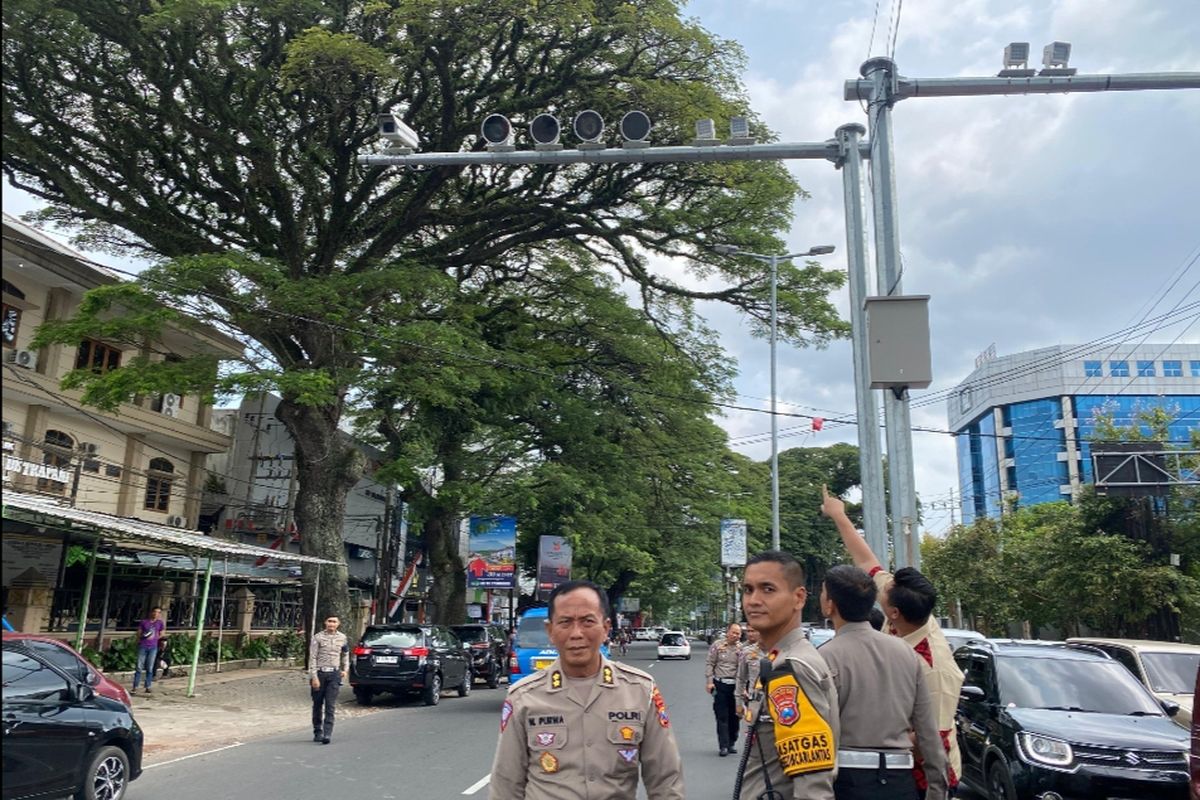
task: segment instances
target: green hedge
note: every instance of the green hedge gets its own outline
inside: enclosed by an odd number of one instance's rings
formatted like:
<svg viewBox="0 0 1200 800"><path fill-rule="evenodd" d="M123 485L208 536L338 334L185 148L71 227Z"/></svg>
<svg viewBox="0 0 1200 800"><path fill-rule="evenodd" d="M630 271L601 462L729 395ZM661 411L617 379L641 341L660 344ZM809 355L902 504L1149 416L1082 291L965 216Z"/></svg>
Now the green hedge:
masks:
<svg viewBox="0 0 1200 800"><path fill-rule="evenodd" d="M247 638L238 645L227 640L221 645L221 661L229 661L242 659L265 660L272 658L300 658L303 654L304 644L302 635L289 631L258 638ZM127 672L135 669L137 645L133 638L113 639L107 650L102 652L89 645L84 645L82 655L105 672ZM164 638L160 657L164 655L172 666L190 665L192 659L196 636L186 633L173 633ZM200 663L213 663L217 661L217 637L206 634L201 642Z"/></svg>

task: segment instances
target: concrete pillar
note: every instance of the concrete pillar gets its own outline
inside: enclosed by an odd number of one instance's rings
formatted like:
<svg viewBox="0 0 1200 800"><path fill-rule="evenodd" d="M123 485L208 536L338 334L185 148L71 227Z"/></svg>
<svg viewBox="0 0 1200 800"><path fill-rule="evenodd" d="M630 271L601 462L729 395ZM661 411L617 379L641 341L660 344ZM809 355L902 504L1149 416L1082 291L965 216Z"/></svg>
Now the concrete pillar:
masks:
<svg viewBox="0 0 1200 800"><path fill-rule="evenodd" d="M7 618L16 630L27 633L39 633L45 631L49 619L53 597L53 589L46 579L35 569L30 568L13 579L9 589Z"/></svg>
<svg viewBox="0 0 1200 800"><path fill-rule="evenodd" d="M205 453L193 450L190 454L185 490L185 499L183 515L187 522L187 530L194 530L198 522L206 472L205 467Z"/></svg>
<svg viewBox="0 0 1200 800"><path fill-rule="evenodd" d="M67 345L52 344L40 349L38 355L37 372L48 376L56 381L69 369L73 368L77 357L78 348ZM50 321L69 318L73 314L76 304L69 291L61 288L53 288L48 293L45 320Z"/></svg>
<svg viewBox="0 0 1200 800"><path fill-rule="evenodd" d="M126 439L118 501L117 516L133 517L141 509L144 502L145 483L140 473L145 471L146 467L144 435L139 434L129 434Z"/></svg>
<svg viewBox="0 0 1200 800"><path fill-rule="evenodd" d="M17 443L16 454L24 460L35 463L42 463L43 453L41 449L35 446L33 442L41 441L49 425L49 416L50 408L44 405L32 404L27 408L25 427L22 433L22 440ZM23 475L14 475L12 481L15 488L26 491L32 491L36 489L37 479Z"/></svg>
<svg viewBox="0 0 1200 800"><path fill-rule="evenodd" d="M151 582L147 587L149 605L142 610L143 617L147 616L152 608L157 607L162 608L162 616L164 620L169 618L171 607L175 593L175 586L173 582L162 580Z"/></svg>
<svg viewBox="0 0 1200 800"><path fill-rule="evenodd" d="M255 596L248 587L243 586L235 590L230 596L236 605L237 610L236 614L237 620L236 630L241 634L247 634L251 633L255 604Z"/></svg>
<svg viewBox="0 0 1200 800"><path fill-rule="evenodd" d="M356 642L360 640L371 617L370 610L371 600L366 598L360 598L358 605L358 613L356 619L356 632L354 637L350 637L352 642Z"/></svg>

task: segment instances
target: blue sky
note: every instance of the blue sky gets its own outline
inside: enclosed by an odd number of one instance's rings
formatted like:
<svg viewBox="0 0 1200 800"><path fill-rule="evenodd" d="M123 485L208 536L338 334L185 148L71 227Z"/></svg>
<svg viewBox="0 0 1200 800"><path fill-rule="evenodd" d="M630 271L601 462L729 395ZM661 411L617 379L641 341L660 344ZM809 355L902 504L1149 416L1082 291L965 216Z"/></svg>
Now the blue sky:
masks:
<svg viewBox="0 0 1200 800"><path fill-rule="evenodd" d="M976 354L994 343L1000 355L1055 343L1083 343L1131 324L1200 248L1200 90L1035 97L910 99L895 110L897 177L906 293L930 293L935 383L915 397L955 385L971 370ZM1193 0L1008 0L705 0L688 4L683 11L719 37L740 42L748 58L744 79L754 108L783 141L821 141L846 122L866 122L859 105L841 100L843 80L854 77L867 56L893 52L901 74L918 78L995 74L1005 43L1028 40L1036 60L1043 44L1058 39L1073 43L1072 63L1081 73L1200 71L1200 4ZM853 415L854 402L849 344L838 342L824 351L780 350L780 397L785 411ZM839 248L824 264L843 269L845 244L840 174L824 162L794 162L790 167L812 198L799 204L787 240L792 251L827 242ZM766 409L769 390L767 342L750 337L747 323L726 307L701 307L739 367L738 402ZM918 490L926 501L942 499L956 483L953 440L947 435L917 434L914 444ZM771 425L765 413L738 412L720 419L733 438L766 433ZM854 441L854 428L829 426L822 433L783 437L781 447ZM1193 323L1158 330L1151 341L1200 341L1200 327ZM1157 303L1159 313L1195 289L1200 268L1195 268ZM914 410L913 424L945 429L944 405ZM29 197L5 187L3 209L18 215L35 207ZM762 437L737 449L764 460L770 445ZM685 265L657 261L656 270L686 281ZM944 510L927 516L927 529L940 532L949 522ZM845 314L845 295L835 299Z"/></svg>

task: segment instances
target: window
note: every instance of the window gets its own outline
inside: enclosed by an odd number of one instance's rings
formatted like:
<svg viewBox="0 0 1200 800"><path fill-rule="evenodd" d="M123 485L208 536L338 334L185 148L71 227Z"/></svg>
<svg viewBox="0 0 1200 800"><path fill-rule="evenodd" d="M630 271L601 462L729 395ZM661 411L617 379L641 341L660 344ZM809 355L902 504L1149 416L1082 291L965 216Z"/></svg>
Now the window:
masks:
<svg viewBox="0 0 1200 800"><path fill-rule="evenodd" d="M1200 377L1200 361L1193 360L1189 362L1190 369L1190 373L1191 377Z"/></svg>
<svg viewBox="0 0 1200 800"><path fill-rule="evenodd" d="M30 649L51 664L82 682L93 683L90 673L85 664L73 654L60 645L48 642L33 640L29 642Z"/></svg>
<svg viewBox="0 0 1200 800"><path fill-rule="evenodd" d="M1178 360L1163 360L1163 377L1182 377L1182 362Z"/></svg>
<svg viewBox="0 0 1200 800"><path fill-rule="evenodd" d="M1086 377L1102 377L1102 362L1093 360L1084 361L1084 371Z"/></svg>
<svg viewBox="0 0 1200 800"><path fill-rule="evenodd" d="M90 369L96 372L105 372L120 366L121 351L107 344L91 339L86 339L79 345L75 369Z"/></svg>
<svg viewBox="0 0 1200 800"><path fill-rule="evenodd" d="M1129 367L1127 361L1122 360L1120 361L1110 361L1109 364L1111 377L1129 377Z"/></svg>
<svg viewBox="0 0 1200 800"><path fill-rule="evenodd" d="M0 312L0 342L5 347L15 348L21 319L21 310L4 303Z"/></svg>
<svg viewBox="0 0 1200 800"><path fill-rule="evenodd" d="M155 458L150 461L144 505L144 509L161 512L167 512L169 508L171 488L174 468L172 462L162 458Z"/></svg>
<svg viewBox="0 0 1200 800"><path fill-rule="evenodd" d="M1155 377L1156 375L1155 362L1151 360L1139 360L1137 363L1137 377Z"/></svg>
<svg viewBox="0 0 1200 800"><path fill-rule="evenodd" d="M72 456L75 444L73 437L61 431L51 429L46 431L43 437L43 464L66 469L72 466ZM48 478L38 478L37 483L37 491L60 494L65 491L67 485L63 482L52 480Z"/></svg>
<svg viewBox="0 0 1200 800"><path fill-rule="evenodd" d="M69 688L68 681L42 662L29 655L13 650L6 649L3 653L3 700L7 702L14 700L44 700L58 695Z"/></svg>
<svg viewBox="0 0 1200 800"><path fill-rule="evenodd" d="M973 402L971 387L966 387L959 391L959 397L960 413L965 413L971 409Z"/></svg>

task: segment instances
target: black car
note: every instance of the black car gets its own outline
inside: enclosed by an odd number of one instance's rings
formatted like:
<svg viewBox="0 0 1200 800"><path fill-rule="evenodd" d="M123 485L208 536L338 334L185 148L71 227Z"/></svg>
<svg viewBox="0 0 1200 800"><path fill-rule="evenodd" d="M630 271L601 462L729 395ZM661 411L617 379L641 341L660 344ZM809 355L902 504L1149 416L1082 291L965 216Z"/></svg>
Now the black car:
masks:
<svg viewBox="0 0 1200 800"><path fill-rule="evenodd" d="M1172 705L1163 706L1117 662L1102 654L1050 643L987 640L968 643L955 652L955 660L966 675L956 716L964 779L996 800L1072 800L1076 798L1186 798L1188 791L1187 733L1171 721Z"/></svg>
<svg viewBox="0 0 1200 800"><path fill-rule="evenodd" d="M474 677L486 680L488 688L497 688L503 675L507 674L509 649L507 632L501 626L485 624L463 624L451 626L452 630L469 649L472 657L472 666Z"/></svg>
<svg viewBox="0 0 1200 800"><path fill-rule="evenodd" d="M64 672L36 654L20 648L3 647L3 800L72 795L89 800L121 800L131 782L141 774L143 733L125 704L96 694L91 686Z"/></svg>
<svg viewBox="0 0 1200 800"><path fill-rule="evenodd" d="M387 692L401 696L420 693L426 705L437 705L444 687L456 687L460 697L468 696L473 680L470 652L447 626L422 624L368 625L358 646L354 648L350 662L349 681L359 704L369 704L376 693Z"/></svg>

